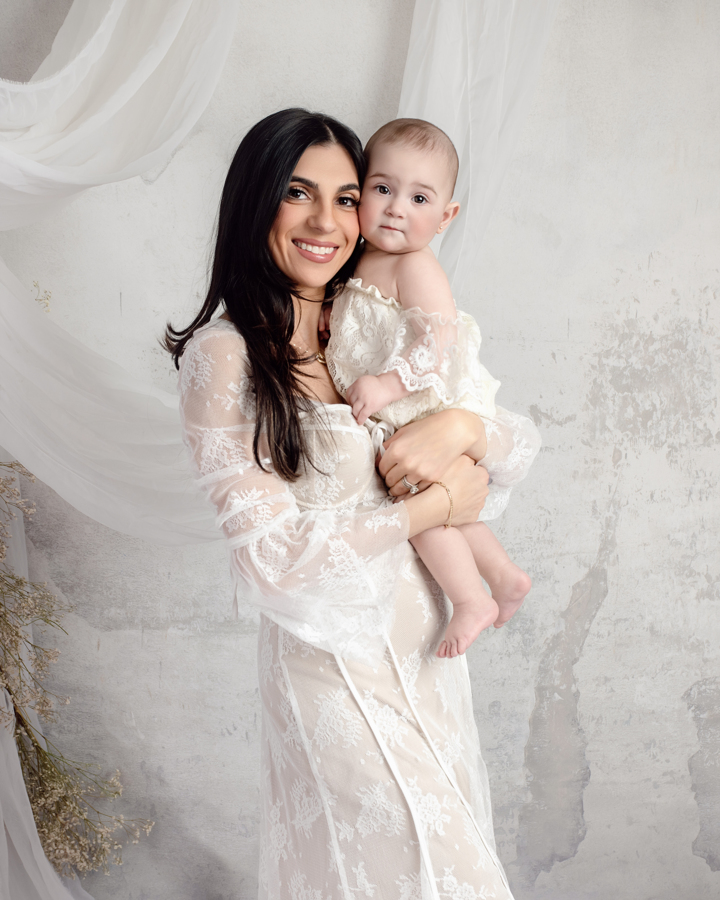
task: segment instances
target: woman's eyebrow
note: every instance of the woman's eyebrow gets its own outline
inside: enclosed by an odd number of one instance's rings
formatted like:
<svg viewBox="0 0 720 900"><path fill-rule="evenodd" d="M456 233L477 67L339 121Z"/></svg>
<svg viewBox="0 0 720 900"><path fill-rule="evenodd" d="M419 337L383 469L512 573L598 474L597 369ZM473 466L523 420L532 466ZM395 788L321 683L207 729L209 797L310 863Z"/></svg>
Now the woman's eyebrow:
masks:
<svg viewBox="0 0 720 900"><path fill-rule="evenodd" d="M312 189L317 190L319 189L319 185L315 182L311 180L297 175L293 175L290 182L298 182Z"/></svg>
<svg viewBox="0 0 720 900"><path fill-rule="evenodd" d="M293 175L290 182L298 182L314 190L319 190L319 185L315 182L301 176ZM358 183L349 183L339 187L336 193L341 193L350 190L360 190Z"/></svg>

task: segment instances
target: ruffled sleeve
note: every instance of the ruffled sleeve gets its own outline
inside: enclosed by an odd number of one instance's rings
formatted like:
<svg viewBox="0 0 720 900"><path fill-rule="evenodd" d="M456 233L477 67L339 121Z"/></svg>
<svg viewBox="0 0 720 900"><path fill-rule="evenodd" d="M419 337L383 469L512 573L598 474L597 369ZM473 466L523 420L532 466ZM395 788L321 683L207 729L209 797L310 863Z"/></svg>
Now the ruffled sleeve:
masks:
<svg viewBox="0 0 720 900"><path fill-rule="evenodd" d="M475 319L459 311L455 319L445 319L437 313L427 313L418 308L398 310L394 345L381 372L397 372L407 390L413 393L430 389L444 407L467 406L471 404L490 416L494 411L494 396L500 384L479 361L481 335Z"/></svg>
<svg viewBox="0 0 720 900"><path fill-rule="evenodd" d="M239 601L248 601L299 639L347 657L369 662L380 658L393 617L395 580L406 551L409 523L404 503L392 505L389 499L370 511L344 512L328 509L299 509L291 486L273 472L266 446L259 446L265 472L253 458L252 446L255 427L255 404L242 339L232 325L222 320L197 332L182 356L179 382L184 433L194 464L198 482L216 509L218 526L225 531Z"/></svg>

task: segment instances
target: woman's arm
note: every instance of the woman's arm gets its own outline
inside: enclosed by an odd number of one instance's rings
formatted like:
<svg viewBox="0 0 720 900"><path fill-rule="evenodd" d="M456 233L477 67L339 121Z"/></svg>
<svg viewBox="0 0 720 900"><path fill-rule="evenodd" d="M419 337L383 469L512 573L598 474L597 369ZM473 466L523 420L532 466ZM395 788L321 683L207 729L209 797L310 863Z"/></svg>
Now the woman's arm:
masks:
<svg viewBox="0 0 720 900"><path fill-rule="evenodd" d="M297 636L317 645L341 647L352 656L354 645L372 635L381 636L393 609L393 585L404 558L406 538L447 520L449 500L440 487L405 502L365 512L343 513L332 510L300 510L288 485L270 469L270 460L263 460L264 471L253 458L252 446L255 428L254 398L246 368L243 341L231 326L222 324L193 338L182 359L180 377L181 407L186 441L191 452L199 483L216 508L218 526L224 529L230 551L232 571L243 585L242 596ZM458 498L458 513L469 521L482 505L483 482L465 468L450 473Z"/></svg>

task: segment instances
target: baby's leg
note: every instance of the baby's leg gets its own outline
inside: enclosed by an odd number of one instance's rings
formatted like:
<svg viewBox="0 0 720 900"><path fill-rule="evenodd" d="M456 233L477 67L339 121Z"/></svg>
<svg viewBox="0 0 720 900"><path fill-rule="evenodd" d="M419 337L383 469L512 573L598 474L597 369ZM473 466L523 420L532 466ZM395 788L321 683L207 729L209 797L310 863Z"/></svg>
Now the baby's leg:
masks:
<svg viewBox="0 0 720 900"><path fill-rule="evenodd" d="M459 529L440 526L426 531L414 537L411 542L430 572L448 596L453 606L453 615L437 653L438 657L454 657L464 653L482 630L490 626L498 617L498 605L486 591L482 582L473 553L463 535Z"/></svg>
<svg viewBox="0 0 720 900"><path fill-rule="evenodd" d="M489 528L481 522L458 526L471 550L478 569L489 585L493 598L499 606L499 615L494 624L497 629L510 619L520 606L531 587L531 580L525 572L512 562L503 547Z"/></svg>

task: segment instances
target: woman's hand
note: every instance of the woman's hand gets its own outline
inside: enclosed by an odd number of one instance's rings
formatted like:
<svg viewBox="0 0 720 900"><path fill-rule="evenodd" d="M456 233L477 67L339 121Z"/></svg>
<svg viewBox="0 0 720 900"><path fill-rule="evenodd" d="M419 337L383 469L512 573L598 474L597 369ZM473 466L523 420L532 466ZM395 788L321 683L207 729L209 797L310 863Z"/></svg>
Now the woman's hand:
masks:
<svg viewBox="0 0 720 900"><path fill-rule="evenodd" d="M476 522L488 494L488 473L484 468L476 466L470 457L463 455L453 462L442 479L452 497L452 525L461 525ZM422 493L404 499L410 521L410 538L428 529L448 522L450 511L450 502L447 491L442 485L435 483Z"/></svg>
<svg viewBox="0 0 720 900"><path fill-rule="evenodd" d="M417 484L422 491L435 481L446 481L444 477L454 462L465 453L477 461L483 458L486 449L485 432L481 419L473 413L459 409L445 410L400 428L384 445L386 451L379 463L378 468L392 495L398 497L408 494L408 488L401 482L404 475L410 484Z"/></svg>

